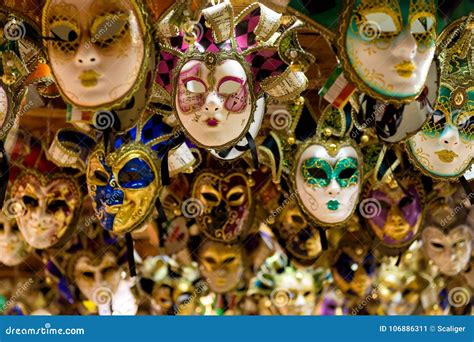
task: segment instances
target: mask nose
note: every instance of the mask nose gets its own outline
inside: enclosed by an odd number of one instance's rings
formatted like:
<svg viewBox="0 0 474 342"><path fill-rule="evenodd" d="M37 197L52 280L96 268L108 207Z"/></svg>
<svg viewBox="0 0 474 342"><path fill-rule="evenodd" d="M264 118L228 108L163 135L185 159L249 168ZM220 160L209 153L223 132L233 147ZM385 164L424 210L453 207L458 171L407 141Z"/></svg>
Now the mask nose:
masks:
<svg viewBox="0 0 474 342"><path fill-rule="evenodd" d="M459 144L459 132L455 129L452 127L448 126L443 134L440 139L441 139L441 144L446 147L451 147L451 148Z"/></svg>
<svg viewBox="0 0 474 342"><path fill-rule="evenodd" d="M93 46L89 43L86 42L81 44L75 57L75 63L77 67L84 68L90 68L99 65L100 61L100 57Z"/></svg>
<svg viewBox="0 0 474 342"><path fill-rule="evenodd" d="M341 189L340 186L335 179L332 179L326 190L326 194L329 196L334 197L341 195L340 194Z"/></svg>
<svg viewBox="0 0 474 342"><path fill-rule="evenodd" d="M411 61L415 58L417 51L417 45L416 41L411 33L408 29L404 29L396 39L394 45L395 45L392 50L395 56L404 61Z"/></svg>
<svg viewBox="0 0 474 342"><path fill-rule="evenodd" d="M217 113L221 112L223 107L223 103L219 97L216 92L211 92L207 97L204 106L204 111L209 115L217 114Z"/></svg>

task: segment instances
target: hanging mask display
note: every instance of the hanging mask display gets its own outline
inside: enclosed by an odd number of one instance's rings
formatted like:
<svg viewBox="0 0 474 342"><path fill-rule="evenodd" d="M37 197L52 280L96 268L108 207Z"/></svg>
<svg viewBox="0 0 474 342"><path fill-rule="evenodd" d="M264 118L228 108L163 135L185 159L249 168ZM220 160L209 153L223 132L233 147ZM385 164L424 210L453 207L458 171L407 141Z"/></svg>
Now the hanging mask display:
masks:
<svg viewBox="0 0 474 342"><path fill-rule="evenodd" d="M290 176L297 199L303 211L318 223L324 226L340 225L349 219L355 210L359 198L362 181L362 158L356 144L348 137L344 138L342 133L332 137L323 137L323 128L318 127L318 131L315 138L308 140L299 147ZM321 119L321 126L324 126L324 118L328 118L337 110L327 107ZM341 124L344 113L339 113L334 115L341 118ZM333 134L331 128L325 127L326 132L330 131L329 135ZM340 131L345 132L347 128L343 127Z"/></svg>
<svg viewBox="0 0 474 342"><path fill-rule="evenodd" d="M116 234L125 234L141 227L149 219L162 186L161 173L161 163L160 159L165 153L168 140L173 136L171 128L163 123L161 115L153 115L122 135L117 135L113 146L114 150L106 155L104 144L99 144L90 154L87 163L86 175L89 194L92 198L95 212L103 228Z"/></svg>
<svg viewBox="0 0 474 342"><path fill-rule="evenodd" d="M25 240L32 248L43 249L61 245L66 242L70 235L74 231L77 220L81 210L83 197L77 176L71 176L66 169L59 168L48 160L41 142L32 138L28 149L29 153L21 158L22 160L12 157L11 161L15 168L10 171L11 180L10 201L5 211L12 213Z"/></svg>
<svg viewBox="0 0 474 342"><path fill-rule="evenodd" d="M188 137L195 143L201 147L214 149L218 152L229 150L221 158L236 158L239 153L229 156L232 147L237 144L249 146L259 129L265 108L264 94L283 99L290 99L297 96L306 88L307 80L302 71L314 58L303 51L295 39L296 29L302 26L302 22L293 17L284 24L281 20L282 15L258 3L250 5L234 19L233 7L228 0L215 5L204 9L196 14L196 20L184 17L180 6L172 7L158 24L158 35L162 38L157 80L164 103L172 104L176 117ZM175 25L176 20L183 23L179 27ZM279 28L286 32L282 34ZM291 69L287 64L293 64Z"/></svg>
<svg viewBox="0 0 474 342"><path fill-rule="evenodd" d="M201 231L208 237L215 240L226 242L233 242L245 235L253 220L254 210L254 205L251 194L249 178L243 172L238 170L220 174L210 171L204 171L197 176L193 184L192 197L198 201L203 210L196 218L197 223Z"/></svg>
<svg viewBox="0 0 474 342"><path fill-rule="evenodd" d="M359 231L353 232L348 231L343 236L338 245L331 268L332 275L335 283L344 294L353 297L361 298L370 292L372 285L373 278L375 274L376 261L370 249L370 243L367 237Z"/></svg>
<svg viewBox="0 0 474 342"><path fill-rule="evenodd" d="M424 216L425 196L425 192L421 182L413 173L406 173L394 180L378 182L370 178L365 187L363 198L360 207L361 214L368 226L370 231L380 243L380 247L387 253L392 254L396 254L407 247L418 238Z"/></svg>
<svg viewBox="0 0 474 342"><path fill-rule="evenodd" d="M244 254L241 244L228 244L210 240L206 240L198 250L198 262L200 271L203 277L208 282L210 290L216 293L226 293L235 289L241 282L245 271Z"/></svg>
<svg viewBox="0 0 474 342"><path fill-rule="evenodd" d="M455 276L468 267L471 256L473 235L473 228L469 224L467 218L469 211L461 202L455 205L447 199L444 204L434 207L430 210L430 214L427 218L424 224L425 227L422 233L423 249L425 254L439 269L441 273L447 276Z"/></svg>
<svg viewBox="0 0 474 342"><path fill-rule="evenodd" d="M86 0L79 5L75 0L62 1L56 0L47 0L43 8L43 21L42 26L44 41L48 54L51 67L58 86L65 100L72 105L84 109L93 109L117 107L129 101L147 76L146 71L154 58L153 44L148 16L141 2L136 0L104 1Z"/></svg>
<svg viewBox="0 0 474 342"><path fill-rule="evenodd" d="M473 134L474 84L472 77L474 71L472 67L472 27L474 20L472 16L468 18L462 18L449 25L443 32L438 41L441 73L439 90L433 115L431 119L423 126L422 130L407 142L407 149L412 161L421 171L434 178L453 179L462 176L471 166L474 156Z"/></svg>
<svg viewBox="0 0 474 342"><path fill-rule="evenodd" d="M17 224L15 220L8 217L2 212L0 212L0 262L9 267L18 265L27 259L31 251L31 249L25 241L20 232Z"/></svg>
<svg viewBox="0 0 474 342"><path fill-rule="evenodd" d="M435 4L433 0L384 0L375 2L367 0L352 0L347 2L339 29L339 34L337 42L339 55L346 76L363 92L376 99L394 103L410 103L422 92L435 51L436 30L437 22L436 17Z"/></svg>

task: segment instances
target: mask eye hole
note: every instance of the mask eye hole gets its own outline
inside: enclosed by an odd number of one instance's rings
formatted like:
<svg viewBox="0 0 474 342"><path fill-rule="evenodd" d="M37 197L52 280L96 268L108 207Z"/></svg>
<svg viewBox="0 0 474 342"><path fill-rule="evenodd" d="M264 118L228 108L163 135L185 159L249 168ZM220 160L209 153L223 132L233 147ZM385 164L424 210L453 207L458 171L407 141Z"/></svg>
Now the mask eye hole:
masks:
<svg viewBox="0 0 474 342"><path fill-rule="evenodd" d="M433 17L426 16L422 16L414 20L411 26L411 33L418 34L423 34L429 32L433 26L435 21Z"/></svg>
<svg viewBox="0 0 474 342"><path fill-rule="evenodd" d="M213 207L218 206L221 200L221 196L220 194L215 188L210 185L203 185L200 190L199 199L206 207Z"/></svg>
<svg viewBox="0 0 474 342"><path fill-rule="evenodd" d="M399 203L399 207L402 208L407 206L414 202L414 198L410 196L406 196L402 198Z"/></svg>
<svg viewBox="0 0 474 342"><path fill-rule="evenodd" d="M67 204L64 200L54 200L49 203L47 208L48 212L53 213L55 213L59 211L68 211L69 208Z"/></svg>
<svg viewBox="0 0 474 342"><path fill-rule="evenodd" d="M435 241L431 241L430 243L433 248L439 251L445 250L444 249L444 245L441 243Z"/></svg>
<svg viewBox="0 0 474 342"><path fill-rule="evenodd" d="M27 195L24 195L22 199L25 206L30 207L34 207L32 208L38 207L39 204L37 199Z"/></svg>
<svg viewBox="0 0 474 342"><path fill-rule="evenodd" d="M53 22L50 27L50 30L54 37L55 38L64 42L72 42L76 41L79 37L79 30L77 26L73 23L69 21L62 20L58 20Z"/></svg>
<svg viewBox="0 0 474 342"><path fill-rule="evenodd" d="M91 33L94 38L96 43L102 48L107 47L114 43L118 39L125 35L127 32L129 27L127 18L126 14L120 13L107 13L94 21L91 27Z"/></svg>
<svg viewBox="0 0 474 342"><path fill-rule="evenodd" d="M238 92L240 89L242 85L242 81L239 79L229 78L225 78L227 79L222 80L218 88L218 93L221 95L227 96Z"/></svg>
<svg viewBox="0 0 474 342"><path fill-rule="evenodd" d="M233 188L228 192L227 196L227 200L230 206L238 206L242 205L245 201L246 197L244 188L241 186L236 186L238 187Z"/></svg>
<svg viewBox="0 0 474 342"><path fill-rule="evenodd" d="M118 181L121 186L125 188L139 189L147 186L151 184L154 179L154 175L153 171L147 162L139 158L133 158L126 163L120 171L118 175Z"/></svg>
<svg viewBox="0 0 474 342"><path fill-rule="evenodd" d="M305 222L304 218L299 215L291 215L291 219L295 224L300 225L304 225L305 223Z"/></svg>
<svg viewBox="0 0 474 342"><path fill-rule="evenodd" d="M98 183L101 185L106 185L108 181L108 175L103 171L99 170L95 170L93 174L96 181Z"/></svg>
<svg viewBox="0 0 474 342"><path fill-rule="evenodd" d="M102 270L102 274L106 276L110 276L116 271L116 267L110 266L107 267Z"/></svg>
<svg viewBox="0 0 474 342"><path fill-rule="evenodd" d="M224 261L223 263L226 264L230 264L232 263L237 259L233 256L229 256L231 257L227 257Z"/></svg>
<svg viewBox="0 0 474 342"><path fill-rule="evenodd" d="M183 83L188 91L195 94L203 94L207 92L207 88L203 81L198 78L194 77L190 77L183 80Z"/></svg>
<svg viewBox="0 0 474 342"><path fill-rule="evenodd" d="M86 271L82 273L83 277L90 279L93 279L94 277L94 273L90 271Z"/></svg>
<svg viewBox="0 0 474 342"><path fill-rule="evenodd" d="M208 263L208 264L215 265L217 264L216 260L212 257L206 256L208 257L204 257L204 261Z"/></svg>
<svg viewBox="0 0 474 342"><path fill-rule="evenodd" d="M0 223L0 232L4 231L5 229L4 228L4 224L2 223Z"/></svg>
<svg viewBox="0 0 474 342"><path fill-rule="evenodd" d="M307 291L304 293L304 297L307 297L311 295L311 291Z"/></svg>
<svg viewBox="0 0 474 342"><path fill-rule="evenodd" d="M347 168L343 170L339 173L339 178L344 179L348 179L354 175L356 173L357 169L353 168Z"/></svg>
<svg viewBox="0 0 474 342"><path fill-rule="evenodd" d="M307 170L310 176L317 179L328 180L328 176L325 170L321 168L309 168Z"/></svg>

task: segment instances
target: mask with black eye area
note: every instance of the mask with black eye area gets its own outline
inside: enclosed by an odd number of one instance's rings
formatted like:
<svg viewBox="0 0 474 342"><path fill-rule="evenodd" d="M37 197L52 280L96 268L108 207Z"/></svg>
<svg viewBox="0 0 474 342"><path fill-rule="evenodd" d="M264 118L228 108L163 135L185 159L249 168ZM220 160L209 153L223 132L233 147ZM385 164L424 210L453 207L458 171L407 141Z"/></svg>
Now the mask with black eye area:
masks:
<svg viewBox="0 0 474 342"><path fill-rule="evenodd" d="M242 172L237 171L228 173L223 175L216 174L211 171L205 171L198 175L193 184L192 197L200 201L203 208L203 213L196 218L198 225L203 233L212 239L229 242L234 241L245 233L252 221L253 217L253 206L249 182L246 175Z"/></svg>

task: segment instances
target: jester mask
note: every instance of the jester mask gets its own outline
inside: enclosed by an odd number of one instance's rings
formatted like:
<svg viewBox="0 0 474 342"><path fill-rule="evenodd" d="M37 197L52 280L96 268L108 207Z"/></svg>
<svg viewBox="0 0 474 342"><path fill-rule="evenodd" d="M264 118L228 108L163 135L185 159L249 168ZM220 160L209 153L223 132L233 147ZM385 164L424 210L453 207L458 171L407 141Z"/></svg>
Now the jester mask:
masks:
<svg viewBox="0 0 474 342"><path fill-rule="evenodd" d="M164 101L171 103L180 124L188 137L201 147L215 149L219 151L233 147L241 140L254 138L258 132L263 116L265 104L263 96L267 94L277 98L288 99L298 95L306 86L307 81L303 72L288 68L288 64L302 60L312 60L310 56L302 51L298 44L292 46L292 55L281 45L283 41L291 42L290 34L302 23L292 17L285 25L281 20L282 15L258 3L252 4L235 18L231 2L225 1L216 5L203 9L197 21L183 17L181 3L169 10L158 24L158 35L162 38L157 80ZM172 23L179 17L186 22L179 27ZM242 153L236 153L230 156L226 155L221 158L235 158ZM283 35L278 28L286 30Z"/></svg>
<svg viewBox="0 0 474 342"><path fill-rule="evenodd" d="M474 156L473 138L474 122L473 116L474 104L474 83L472 79L473 70L472 65L472 26L474 22L474 16L457 20L447 27L442 33L439 40L440 52L440 66L441 70L440 85L433 116L423 127L421 131L408 141L407 145L410 156L416 166L423 172L432 177L453 179L462 176L471 166Z"/></svg>
<svg viewBox="0 0 474 342"><path fill-rule="evenodd" d="M350 0L344 10L339 32L338 44L344 70L351 81L355 83L359 90L377 99L399 103L408 103L420 94L423 88L435 50L436 29L435 4L433 0L381 0L377 1L361 0Z"/></svg>

